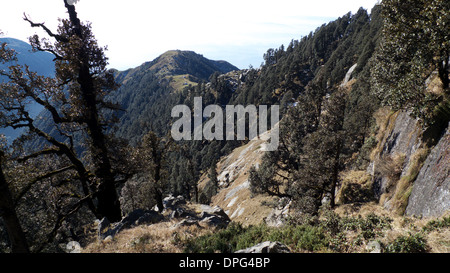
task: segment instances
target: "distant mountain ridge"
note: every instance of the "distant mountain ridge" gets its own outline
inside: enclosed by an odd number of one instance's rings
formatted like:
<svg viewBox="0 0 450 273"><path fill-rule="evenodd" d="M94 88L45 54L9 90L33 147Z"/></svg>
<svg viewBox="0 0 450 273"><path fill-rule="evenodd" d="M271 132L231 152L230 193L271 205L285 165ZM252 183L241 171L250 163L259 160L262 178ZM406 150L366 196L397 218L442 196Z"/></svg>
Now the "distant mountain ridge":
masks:
<svg viewBox="0 0 450 273"><path fill-rule="evenodd" d="M18 60L17 64L24 65L28 65L30 70L37 73L39 76L53 77L55 73L54 67L53 56L52 54L45 52L32 52L32 47L27 43L23 41L13 38L0 38L0 44L6 43L8 48L12 49L16 51ZM23 133L23 129L0 128L0 134L4 134L9 141L13 140ZM30 104L30 112L33 117L38 115L43 108L37 104ZM13 63L9 64L0 64L0 70L7 70L9 65L13 65ZM4 77L0 76L0 82L7 79Z"/></svg>
<svg viewBox="0 0 450 273"><path fill-rule="evenodd" d="M13 38L0 38L0 44L6 43L8 48L14 49L17 53L18 60L18 64L23 65L28 65L31 71L37 72L40 76L53 77L55 73L53 61L54 56L52 54L45 52L33 52L31 45L23 41ZM6 69L9 64L0 64L0 69Z"/></svg>
<svg viewBox="0 0 450 273"><path fill-rule="evenodd" d="M207 82L214 73L222 74L239 69L225 61L214 61L192 51L171 50L164 53L152 61L146 62L137 67L121 71L115 70L116 80L120 87L108 95L108 100L114 103L118 103L123 111L118 111L117 136L130 140L132 144L138 143L143 135L152 130L161 135L165 134L171 121L170 111L172 107L186 99L185 87L194 86L202 82ZM58 134L50 121L50 115L47 111L43 111L40 118L34 122L37 127L59 139ZM39 140L31 146L41 145L43 140Z"/></svg>

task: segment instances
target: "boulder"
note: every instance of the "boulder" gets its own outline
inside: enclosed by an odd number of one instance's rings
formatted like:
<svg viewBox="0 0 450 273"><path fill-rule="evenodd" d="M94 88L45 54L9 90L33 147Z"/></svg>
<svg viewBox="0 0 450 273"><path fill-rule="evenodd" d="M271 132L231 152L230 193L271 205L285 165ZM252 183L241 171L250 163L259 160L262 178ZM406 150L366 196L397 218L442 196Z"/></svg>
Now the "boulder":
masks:
<svg viewBox="0 0 450 273"><path fill-rule="evenodd" d="M69 242L66 246L66 252L69 253L81 253L81 248L80 244L76 241L73 241Z"/></svg>
<svg viewBox="0 0 450 273"><path fill-rule="evenodd" d="M207 217L207 215L216 215L224 218L230 221L230 219L223 209L218 206L210 207L212 206L205 205L201 205L200 208L202 212L200 214L203 219L202 215L204 215L204 217Z"/></svg>
<svg viewBox="0 0 450 273"><path fill-rule="evenodd" d="M177 228L175 227L190 226L195 225L199 227L200 227L199 222L197 219L187 218L185 219L184 219L178 223L173 227Z"/></svg>
<svg viewBox="0 0 450 273"><path fill-rule="evenodd" d="M227 214L223 211L223 209L217 206L213 207L206 205L201 205L201 210L202 210L199 216L200 220L200 222L205 223L209 226L217 227L222 228L226 228L231 221Z"/></svg>
<svg viewBox="0 0 450 273"><path fill-rule="evenodd" d="M189 213L187 213L185 209L181 208L176 208L170 213L169 217L170 219L179 218L185 217L189 215Z"/></svg>
<svg viewBox="0 0 450 273"><path fill-rule="evenodd" d="M368 252L369 251L371 253L381 253L381 246L379 242L377 241L371 241L367 244L366 248Z"/></svg>
<svg viewBox="0 0 450 273"><path fill-rule="evenodd" d="M169 196L164 198L163 201L163 205L165 209L169 209L168 208L172 209L180 206L186 204L186 201L184 197L183 196L179 196L175 197L172 195Z"/></svg>
<svg viewBox="0 0 450 273"><path fill-rule="evenodd" d="M207 224L209 226L221 228L226 228L228 225L230 221L219 216L215 215L213 215L205 217L199 222Z"/></svg>
<svg viewBox="0 0 450 273"><path fill-rule="evenodd" d="M235 253L289 253L291 252L287 246L279 242L274 242L266 241L251 247L244 249L236 251Z"/></svg>
<svg viewBox="0 0 450 273"><path fill-rule="evenodd" d="M139 217L134 223L134 225L152 224L157 223L163 220L164 217L159 213L155 211L145 211L144 214Z"/></svg>
<svg viewBox="0 0 450 273"><path fill-rule="evenodd" d="M181 213L182 217L186 217L174 226L176 227L181 226L188 226L195 225L200 226L200 223L205 224L211 227L222 228L226 228L231 221L227 214L221 208L217 206L213 207L206 205L199 205L200 212L194 213L190 213L183 210L175 210L172 213L173 217Z"/></svg>

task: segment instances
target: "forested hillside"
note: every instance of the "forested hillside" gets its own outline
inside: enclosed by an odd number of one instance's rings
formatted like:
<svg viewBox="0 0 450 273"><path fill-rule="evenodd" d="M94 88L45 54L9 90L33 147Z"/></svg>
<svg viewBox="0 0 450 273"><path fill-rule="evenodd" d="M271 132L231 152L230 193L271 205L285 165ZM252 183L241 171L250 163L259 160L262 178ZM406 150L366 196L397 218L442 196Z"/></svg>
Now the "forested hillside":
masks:
<svg viewBox="0 0 450 273"><path fill-rule="evenodd" d="M251 246L258 238L282 241L293 251L327 251L342 252L361 251L361 246L380 235L388 252L428 252L424 236L439 228L449 231L448 218L426 225L423 231L407 237L381 237L391 224L388 218L370 214L364 218L339 217L337 213L351 208L380 206L400 217L406 213L410 194L415 200L409 211L418 211L430 202L412 189L417 176L423 188L427 177L439 177L434 186L444 204L450 201L445 189L450 183L443 175L449 168L446 154L438 150L448 146L447 127L450 119L449 94L449 3L441 0L427 1L417 0L410 4L397 0L385 0L368 11L362 8L355 14L349 13L277 48L267 50L262 67L240 70L225 61L211 61L192 51L171 50L138 67L124 71L107 69L107 50L98 45L89 23L80 21L73 5L63 0L70 18L61 20L59 29L54 33L25 17L30 26L45 29L48 37L31 36L30 43L35 50L51 53L54 57L55 75L37 75L20 64L0 70L10 81L0 86L0 125L4 128L23 128L27 132L11 144L1 140L0 205L0 252L62 252L70 240L90 250L116 244L114 235L144 222L167 231L173 223L176 229L162 248L196 252L233 251ZM263 152L249 140L192 140L174 141L170 134L173 107L182 104L194 109L194 97L202 97L202 105L280 105L280 145L276 151ZM218 208L210 210L207 205L225 204L232 209L240 189L247 190L245 197L255 213L247 217L242 210L229 214ZM281 227L269 227L263 212L279 207L288 212ZM145 250L158 235L153 234L140 237L128 245ZM0 49L2 63L13 61L16 55L6 47L7 41ZM33 117L24 104L34 102L44 109L39 117ZM430 166L440 174L420 173L422 166ZM246 226L245 218L261 222L254 226ZM229 175L244 169L238 178ZM206 219L208 230L200 229ZM235 224L234 215L242 215ZM400 248L410 243L410 249ZM440 205L439 212L448 208Z"/></svg>

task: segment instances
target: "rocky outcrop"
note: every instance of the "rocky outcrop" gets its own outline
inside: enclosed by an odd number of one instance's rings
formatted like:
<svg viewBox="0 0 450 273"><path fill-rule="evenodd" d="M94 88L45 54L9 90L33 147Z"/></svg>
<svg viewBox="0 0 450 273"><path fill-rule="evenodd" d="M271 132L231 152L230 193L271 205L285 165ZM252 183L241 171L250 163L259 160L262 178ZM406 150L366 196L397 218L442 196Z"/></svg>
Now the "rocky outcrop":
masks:
<svg viewBox="0 0 450 273"><path fill-rule="evenodd" d="M141 225L149 225L161 222L162 221L177 221L174 227L181 226L190 226L195 225L201 227L226 228L231 221L227 214L219 206L213 206L194 204L189 203L181 196L176 197L170 196L163 199L164 209L162 213L154 210L146 210L138 209L125 216L120 222L110 223L106 217L101 220L97 220L97 236L100 241L111 239L115 237L121 231Z"/></svg>
<svg viewBox="0 0 450 273"><path fill-rule="evenodd" d="M277 207L275 207L272 211L264 220L264 222L268 225L266 226L275 227L279 227L284 226L287 222L289 218L290 214L291 201L290 199L285 197L286 198L281 198L278 202Z"/></svg>
<svg viewBox="0 0 450 273"><path fill-rule="evenodd" d="M408 169L409 169L411 156L418 150L422 142L420 136L422 131L417 120L411 117L409 113L404 111L396 113L390 120L388 126L391 130L387 131L382 143L382 149L376 160L370 164L369 171L374 178L374 192L376 197L380 198L382 194L387 193L391 178L389 174L383 173L381 166L385 163L392 166L395 162L386 162L394 159L401 160L399 174L400 177L406 174Z"/></svg>
<svg viewBox="0 0 450 273"><path fill-rule="evenodd" d="M440 216L450 209L450 125L445 134L431 152L427 158L416 179L410 196L406 210L406 215L420 215L425 217L436 216Z"/></svg>
<svg viewBox="0 0 450 273"><path fill-rule="evenodd" d="M268 242L263 242L254 246L244 249L236 251L235 253L289 253L291 252L288 247L283 244L279 242L274 242L266 241Z"/></svg>
<svg viewBox="0 0 450 273"><path fill-rule="evenodd" d="M223 208L231 220L246 225L260 224L272 211L272 206L261 205L264 203L274 203L276 198L263 195L253 195L250 190L249 175L249 171L252 166L258 167L261 159L264 154L263 148L265 143L264 133L260 138L256 138L245 145L237 148L231 153L221 159L218 165L218 178L219 192L211 199L211 205ZM204 187L209 180L205 174L201 179L199 185L200 190Z"/></svg>
<svg viewBox="0 0 450 273"><path fill-rule="evenodd" d="M195 212L187 212L185 217L179 222L174 226L190 226L195 225L200 227L202 224L210 227L217 228L226 228L231 221L227 214L220 207L216 206L214 207L206 205L196 205Z"/></svg>
<svg viewBox="0 0 450 273"><path fill-rule="evenodd" d="M138 209L129 214L125 217L119 222L115 223L110 223L107 218L103 218L102 220L98 221L98 229L97 227L98 239L103 240L110 236L113 237L122 230L134 227L135 226L146 224L150 224L157 223L165 218L159 213L155 211L149 211Z"/></svg>

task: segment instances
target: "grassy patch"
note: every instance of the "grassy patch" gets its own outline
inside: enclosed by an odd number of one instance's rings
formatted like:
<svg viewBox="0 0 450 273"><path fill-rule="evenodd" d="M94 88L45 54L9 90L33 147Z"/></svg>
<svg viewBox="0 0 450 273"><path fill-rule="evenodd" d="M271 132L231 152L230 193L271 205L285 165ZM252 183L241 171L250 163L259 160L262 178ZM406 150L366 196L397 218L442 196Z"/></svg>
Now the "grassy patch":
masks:
<svg viewBox="0 0 450 273"><path fill-rule="evenodd" d="M423 228L424 233L425 232L429 232L438 230L446 228L450 228L450 216L446 217L444 217L440 219L437 219L429 221Z"/></svg>
<svg viewBox="0 0 450 273"><path fill-rule="evenodd" d="M366 171L356 171L352 170L347 172L342 173L341 176L342 183L338 193L336 197L337 203L341 204L345 204L357 202L367 202L372 201L373 197L373 192L372 185L373 187L372 178Z"/></svg>
<svg viewBox="0 0 450 273"><path fill-rule="evenodd" d="M182 91L185 87L192 86L196 86L198 83L194 81L193 77L187 74L185 75L181 75L169 76L165 77L168 78L170 80L170 84L173 89L177 91Z"/></svg>
<svg viewBox="0 0 450 273"><path fill-rule="evenodd" d="M385 143L385 136L390 132L391 132L395 124L395 120L400 112L394 112L387 107L381 107L374 115L376 123L378 129L376 135L376 141L377 145L372 151L370 157L371 161L375 161L379 154L380 155L382 150Z"/></svg>
<svg viewBox="0 0 450 273"><path fill-rule="evenodd" d="M412 190L414 181L415 181L429 153L429 149L421 148L416 153L411 156L410 161L410 165L407 171L406 175L402 176L398 182L395 189L395 193L393 197L393 208L396 213L400 215L403 215L406 209L408 202L408 200Z"/></svg>

